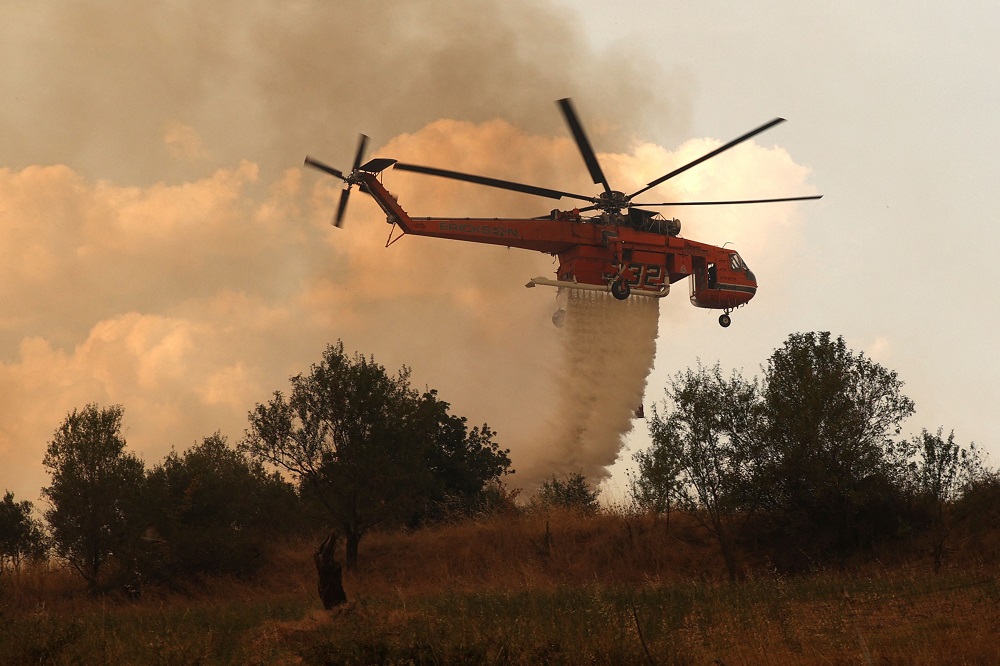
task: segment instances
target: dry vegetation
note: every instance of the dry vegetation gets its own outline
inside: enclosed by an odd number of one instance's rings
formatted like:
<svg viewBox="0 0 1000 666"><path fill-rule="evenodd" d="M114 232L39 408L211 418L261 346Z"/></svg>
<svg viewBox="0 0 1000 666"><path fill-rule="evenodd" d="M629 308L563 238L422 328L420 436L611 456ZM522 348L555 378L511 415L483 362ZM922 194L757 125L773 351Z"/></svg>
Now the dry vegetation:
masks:
<svg viewBox="0 0 1000 666"><path fill-rule="evenodd" d="M525 515L455 523L409 533L373 534L362 543L360 570L344 578L351 604L332 612L322 611L315 589L311 542L275 545L266 570L252 581L205 580L171 589L146 589L139 600L87 597L82 583L68 571L27 570L0 580L0 662L5 664L428 663L511 663L762 664L861 663L883 664L1000 663L1000 585L996 552L995 533L973 547L958 534L948 567L935 576L926 557L909 555L903 546L872 563L793 576L778 575L766 563L743 556L747 577L740 583L728 583L712 540L683 515L666 520L611 511L592 516L539 510Z"/></svg>

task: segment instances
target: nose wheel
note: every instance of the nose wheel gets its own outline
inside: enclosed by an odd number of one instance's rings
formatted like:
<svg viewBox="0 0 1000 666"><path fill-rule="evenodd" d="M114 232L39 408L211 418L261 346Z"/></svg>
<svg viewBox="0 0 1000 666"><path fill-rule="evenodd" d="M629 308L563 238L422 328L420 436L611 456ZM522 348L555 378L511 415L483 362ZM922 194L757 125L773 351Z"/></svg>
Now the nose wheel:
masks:
<svg viewBox="0 0 1000 666"><path fill-rule="evenodd" d="M719 320L719 324L724 328L729 327L731 323L731 318L727 312L720 315Z"/></svg>

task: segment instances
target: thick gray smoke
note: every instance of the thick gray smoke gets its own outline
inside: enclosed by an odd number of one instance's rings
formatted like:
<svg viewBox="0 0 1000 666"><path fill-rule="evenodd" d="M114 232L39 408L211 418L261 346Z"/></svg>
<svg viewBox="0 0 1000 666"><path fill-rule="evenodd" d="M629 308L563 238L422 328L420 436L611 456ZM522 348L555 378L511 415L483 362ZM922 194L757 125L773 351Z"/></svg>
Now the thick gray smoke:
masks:
<svg viewBox="0 0 1000 666"><path fill-rule="evenodd" d="M393 368L411 364L416 381L436 389L472 422L488 421L514 451L519 483L546 475L524 456L553 440L554 401L559 400L559 342L549 320L555 294L522 289L526 278L553 270L549 257L414 238L383 250L385 232L376 207L357 194L343 231L328 226L340 188L300 167L307 152L347 168L359 131L400 158L566 187L585 173L552 100L576 96L598 147L617 147L653 117L674 119L663 127L683 129L685 100L653 99L644 78L654 70L641 54L625 48L604 54L590 49L569 12L529 1L350 3L314 0L292 3L125 4L98 0L56 3L13 1L0 12L0 259L0 393L6 406L0 420L0 483L31 499L45 482L40 463L46 442L67 412L88 402L124 404L129 446L154 464L171 448L183 449L219 428L233 440L241 437L247 411L317 359L324 345L337 339ZM426 180L409 184L398 174L402 201L418 214L544 213L548 204ZM500 131L520 137L521 152L494 140ZM558 155L545 153L553 138L558 137Z"/></svg>
<svg viewBox="0 0 1000 666"><path fill-rule="evenodd" d="M572 95L611 182L625 190L666 172L684 158L657 146L627 142L629 130L644 133L656 118L656 137L684 136L686 109L681 90L630 48L594 53L567 12L524 0L451 2L349 3L306 0L294 3L132 3L91 0L50 4L13 0L0 9L0 401L0 484L31 500L47 482L41 464L46 444L68 411L91 403L124 405L128 445L152 464L218 430L234 441L242 437L248 410L319 359L324 346L337 340L393 369L409 364L416 384L433 388L473 425L487 421L512 450L518 485L530 486L549 475L579 470L596 479L613 458L639 399L651 357L657 318L649 303L605 304L627 319L621 322L593 302L572 302L567 329L552 327L555 290L523 288L527 278L555 271L551 256L433 239L405 238L385 250L388 228L375 204L356 191L342 230L330 227L341 183L300 165L307 153L348 169L359 131L372 135L372 154L587 193L593 186L553 100ZM551 202L456 182L388 171L385 181L413 215L540 215ZM775 155L775 173L803 178L786 156ZM598 324L615 328L590 335L580 330ZM651 90L671 90L672 100L651 97ZM766 175L769 167L757 160L754 173Z"/></svg>
<svg viewBox="0 0 1000 666"><path fill-rule="evenodd" d="M358 132L370 134L377 144L443 117L479 122L501 117L531 131L566 135L551 101L564 96L578 97L602 149L619 149L632 134L655 126L659 137L684 138L688 104L681 85L659 71L642 52L624 45L599 53L588 44L572 11L528 0L492 1L415 0L403 3L304 0L290 4L217 0L210 3L123 3L112 0L78 0L50 3L10 0L0 10L0 136L3 165L17 169L32 165L66 164L86 178L133 186L186 181L246 160L258 165L265 184L310 152L349 161Z"/></svg>

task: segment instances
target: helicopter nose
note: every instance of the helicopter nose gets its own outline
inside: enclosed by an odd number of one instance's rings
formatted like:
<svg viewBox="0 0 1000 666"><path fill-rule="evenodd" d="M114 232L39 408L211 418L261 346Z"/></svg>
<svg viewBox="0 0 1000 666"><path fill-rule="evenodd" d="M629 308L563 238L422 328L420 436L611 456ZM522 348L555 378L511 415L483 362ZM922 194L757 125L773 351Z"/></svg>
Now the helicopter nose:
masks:
<svg viewBox="0 0 1000 666"><path fill-rule="evenodd" d="M745 269L745 277L749 287L746 291L746 298L745 303L752 299L756 295L757 285L757 281L754 273L749 269Z"/></svg>

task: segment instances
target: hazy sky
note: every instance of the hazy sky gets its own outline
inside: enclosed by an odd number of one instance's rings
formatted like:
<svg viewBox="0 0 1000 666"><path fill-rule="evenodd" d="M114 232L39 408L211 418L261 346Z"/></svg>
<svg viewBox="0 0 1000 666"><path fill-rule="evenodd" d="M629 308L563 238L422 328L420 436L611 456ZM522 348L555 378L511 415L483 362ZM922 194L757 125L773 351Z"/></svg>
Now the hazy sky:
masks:
<svg viewBox="0 0 1000 666"><path fill-rule="evenodd" d="M766 358L793 331L829 330L897 373L917 412L904 425L904 434L943 426L965 444L975 440L1000 465L1000 423L992 414L1000 394L994 378L1000 373L1000 355L993 349L1000 320L988 291L995 269L992 258L1000 248L1000 218L990 198L1000 174L1000 71L995 65L995 46L1000 38L1000 7L993 3L813 2L641 2L563 2L583 20L593 43L640 45L660 67L687 81L684 96L690 100L690 136L732 137L776 115L789 120L759 139L785 147L796 162L812 169L810 180L825 199L800 205L805 222L797 229L791 256L777 264L737 244L759 278L760 290L749 306L735 313L732 328L721 330L707 311L669 333L686 305L678 297L662 308L656 366L646 400L662 398L662 378L701 360L759 375ZM724 243L707 221L704 238ZM781 243L787 239L768 235L763 241Z"/></svg>
<svg viewBox="0 0 1000 666"><path fill-rule="evenodd" d="M331 2L122 5L114 2L15 2L0 5L0 485L32 501L47 480L40 466L45 445L67 412L90 403L124 405L129 447L152 464L218 430L235 442L242 437L247 411L320 358L324 345L337 339L393 369L406 363L418 385L436 387L457 413L496 428L524 482L577 467L593 475L614 457L618 442L606 441L599 452L573 452L555 444L580 411L564 410L566 401L609 396L609 408L632 401L638 375L618 376L611 370L649 356L649 322L634 328L636 338L600 333L586 353L550 325L554 291L523 288L527 278L554 270L549 256L409 237L385 250L387 227L377 206L356 192L343 230L328 226L340 192L336 181L300 167L306 153L348 168L358 131L372 136L371 153L580 192L592 186L553 101L571 95L613 184L632 189L778 115L790 121L657 189L664 197L741 198L823 193L823 201L758 207L677 209L686 237L737 247L759 278L759 295L722 330L714 312L691 308L683 283L660 305L654 366L645 390L645 404L661 400L667 376L701 361L754 375L791 332L828 330L898 373L917 408L903 433L942 427L1000 457L1000 428L988 414L998 393L991 382L1000 365L991 347L998 318L985 292L1000 234L986 186L1000 175L1000 134L995 125L1000 85L994 54L1000 19L991 5L831 3L515 2ZM385 181L413 215L536 215L548 211L550 201L390 172ZM646 442L644 422L636 421L623 456ZM585 397L564 388L582 376L594 379Z"/></svg>

